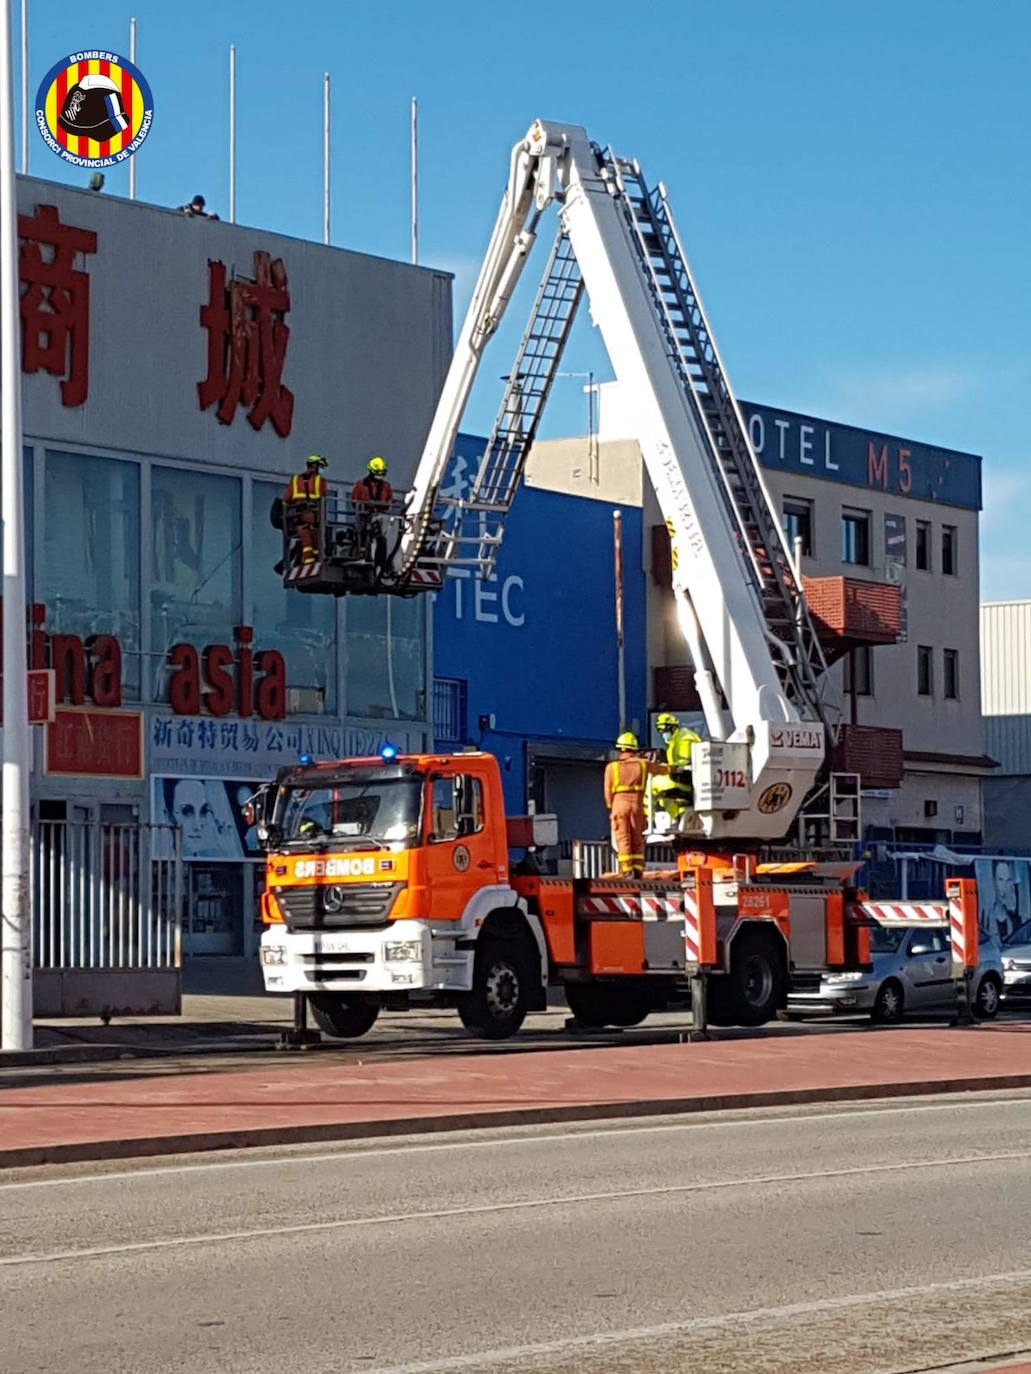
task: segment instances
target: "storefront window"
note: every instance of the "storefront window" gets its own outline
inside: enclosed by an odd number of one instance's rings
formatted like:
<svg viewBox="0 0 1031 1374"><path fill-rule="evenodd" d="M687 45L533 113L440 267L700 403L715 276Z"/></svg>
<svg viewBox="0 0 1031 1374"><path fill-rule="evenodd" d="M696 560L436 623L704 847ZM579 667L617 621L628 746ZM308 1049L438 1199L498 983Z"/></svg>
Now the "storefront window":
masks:
<svg viewBox="0 0 1031 1374"><path fill-rule="evenodd" d="M348 598L346 619L347 711L349 715L382 718L425 719L425 605L421 598L401 599L389 596Z"/></svg>
<svg viewBox="0 0 1031 1374"><path fill-rule="evenodd" d="M46 453L44 544L38 597L47 607L47 628L52 632L74 635L85 641L93 634L113 634L121 645L123 694L131 700L140 696L140 481L138 464L109 458L50 451Z"/></svg>
<svg viewBox="0 0 1031 1374"><path fill-rule="evenodd" d="M303 713L336 712L336 598L329 595L305 594L286 590L274 566L283 556L282 535L270 524L269 513L273 500L283 494L283 484L253 482L253 518L251 556L251 590L256 641L264 649L278 650L285 658L288 689L294 689L297 710Z"/></svg>
<svg viewBox="0 0 1031 1374"><path fill-rule="evenodd" d="M167 655L172 646L187 642L199 650L212 643L232 645L234 628L241 623L241 484L237 478L154 466L152 470L151 524L152 540L151 634L154 670L154 695L159 701L167 698Z"/></svg>

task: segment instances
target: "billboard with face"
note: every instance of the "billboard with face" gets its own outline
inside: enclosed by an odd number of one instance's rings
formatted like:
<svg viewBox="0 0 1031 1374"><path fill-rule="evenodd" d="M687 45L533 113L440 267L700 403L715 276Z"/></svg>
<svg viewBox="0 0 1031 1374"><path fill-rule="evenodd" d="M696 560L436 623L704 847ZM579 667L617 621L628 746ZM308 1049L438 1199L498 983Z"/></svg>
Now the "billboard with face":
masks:
<svg viewBox="0 0 1031 1374"><path fill-rule="evenodd" d="M187 777L155 777L152 815L155 823L180 827L182 834L182 856L185 861L204 860L229 861L260 857L261 853L255 830L247 827L241 812L242 805L260 784L233 780Z"/></svg>
<svg viewBox="0 0 1031 1374"><path fill-rule="evenodd" d="M1031 915L1031 891L1028 859L997 858L978 858L974 864L978 893L980 926L985 933L1003 942Z"/></svg>

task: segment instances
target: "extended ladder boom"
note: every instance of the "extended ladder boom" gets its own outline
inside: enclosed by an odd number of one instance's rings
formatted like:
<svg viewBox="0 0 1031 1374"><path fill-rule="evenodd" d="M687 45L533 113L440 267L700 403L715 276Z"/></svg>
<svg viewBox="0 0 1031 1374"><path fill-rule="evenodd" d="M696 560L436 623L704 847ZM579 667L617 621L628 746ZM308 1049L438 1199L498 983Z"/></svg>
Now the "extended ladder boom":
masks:
<svg viewBox="0 0 1031 1374"><path fill-rule="evenodd" d="M693 756L695 807L708 837L774 840L785 833L825 761L826 729L821 693L826 667L789 550L687 265L663 188L647 189L638 166L592 144L582 128L537 123L513 150L508 187L414 481L396 567L397 583L464 564L488 576L584 288L620 387L626 394L644 459L673 543L675 595L711 737ZM497 327L533 244L540 216L553 200L560 205L558 234L485 452L467 495L441 495L441 485L485 344Z"/></svg>

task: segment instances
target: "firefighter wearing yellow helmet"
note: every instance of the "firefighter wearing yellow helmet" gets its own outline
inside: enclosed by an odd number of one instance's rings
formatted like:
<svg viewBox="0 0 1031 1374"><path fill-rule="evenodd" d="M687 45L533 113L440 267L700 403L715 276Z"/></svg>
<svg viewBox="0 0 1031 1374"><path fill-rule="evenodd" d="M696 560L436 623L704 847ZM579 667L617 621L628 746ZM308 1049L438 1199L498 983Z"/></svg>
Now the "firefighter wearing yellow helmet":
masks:
<svg viewBox="0 0 1031 1374"><path fill-rule="evenodd" d="M351 498L356 517L359 545L378 567L382 568L386 560L386 540L384 528L384 519L389 512L394 499L393 489L387 478L387 466L384 459L377 455L369 460L365 477L356 482L352 490Z"/></svg>
<svg viewBox="0 0 1031 1374"><path fill-rule="evenodd" d="M651 761L640 755L637 737L629 731L620 734L615 742L618 758L607 765L604 780L604 799L610 815L612 845L617 854L619 873L624 876L641 877L644 871L644 851L645 791L649 776L666 774L669 766Z"/></svg>
<svg viewBox="0 0 1031 1374"><path fill-rule="evenodd" d="M312 454L306 461L306 471L292 478L283 496L283 509L287 532L292 538L291 561L307 566L315 564L319 560L327 486L321 470L327 466L325 458Z"/></svg>
<svg viewBox="0 0 1031 1374"><path fill-rule="evenodd" d="M669 712L664 712L657 718L656 727L666 747L666 757L670 776L656 780L651 789L653 806L665 812L674 824L693 803L693 790L691 778L692 752L693 745L700 742L700 736L688 727L682 726L676 716Z"/></svg>

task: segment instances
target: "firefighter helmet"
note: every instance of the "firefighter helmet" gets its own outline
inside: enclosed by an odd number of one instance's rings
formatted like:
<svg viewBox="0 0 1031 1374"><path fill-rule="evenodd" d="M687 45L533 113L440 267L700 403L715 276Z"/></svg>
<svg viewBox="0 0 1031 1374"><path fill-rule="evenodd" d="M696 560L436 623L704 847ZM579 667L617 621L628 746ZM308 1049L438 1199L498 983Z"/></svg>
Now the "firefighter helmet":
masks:
<svg viewBox="0 0 1031 1374"><path fill-rule="evenodd" d="M327 466L327 460L319 455L310 455L307 460L307 466L310 467L315 466L321 469Z"/></svg>
<svg viewBox="0 0 1031 1374"><path fill-rule="evenodd" d="M618 737L615 743L615 748L620 751L627 750L633 751L639 749L639 743L637 737L631 732L623 732Z"/></svg>
<svg viewBox="0 0 1031 1374"><path fill-rule="evenodd" d="M368 473L373 477L381 478L385 476L387 469L386 464L383 458L379 456L375 456L368 462Z"/></svg>
<svg viewBox="0 0 1031 1374"><path fill-rule="evenodd" d="M660 733L673 732L679 728L679 722L676 716L668 712L660 714L656 723L657 728Z"/></svg>
<svg viewBox="0 0 1031 1374"><path fill-rule="evenodd" d="M101 141L112 139L129 129L129 122L122 105L120 88L110 77L98 74L90 74L83 77L69 92L58 115L57 122L65 133Z"/></svg>

